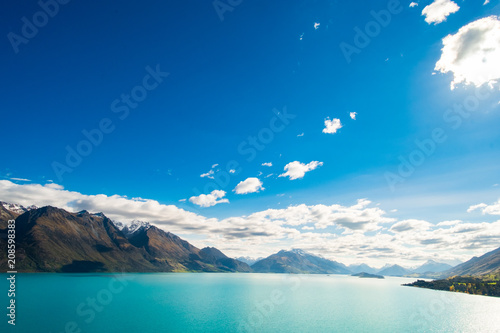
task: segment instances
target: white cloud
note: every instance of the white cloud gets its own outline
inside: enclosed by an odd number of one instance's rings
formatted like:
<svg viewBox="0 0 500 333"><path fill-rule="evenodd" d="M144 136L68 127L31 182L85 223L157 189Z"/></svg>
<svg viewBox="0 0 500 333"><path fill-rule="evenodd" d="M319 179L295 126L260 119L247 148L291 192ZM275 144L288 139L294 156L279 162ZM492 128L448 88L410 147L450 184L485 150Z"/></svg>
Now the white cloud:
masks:
<svg viewBox="0 0 500 333"><path fill-rule="evenodd" d="M441 56L434 69L443 73L452 72L454 76L451 86L452 90L459 83L472 84L476 86L480 86L486 83L493 84L493 82L500 79L500 68L499 64L500 54L500 17L496 16L490 16L475 21L464 26L455 34L446 36L443 40L443 46Z"/></svg>
<svg viewBox="0 0 500 333"><path fill-rule="evenodd" d="M302 133L297 135L297 137L303 137L304 136L304 132L302 132Z"/></svg>
<svg viewBox="0 0 500 333"><path fill-rule="evenodd" d="M270 177L275 174L273 173L269 174L264 177L266 178Z"/></svg>
<svg viewBox="0 0 500 333"><path fill-rule="evenodd" d="M264 184L257 178L253 177L250 177L245 180L240 182L235 188L234 191L238 194L245 194L258 192L265 189L262 185Z"/></svg>
<svg viewBox="0 0 500 333"><path fill-rule="evenodd" d="M230 168L229 173L233 174L237 171L235 169L231 169Z"/></svg>
<svg viewBox="0 0 500 333"><path fill-rule="evenodd" d="M500 215L500 198L498 201L490 205L484 204L486 203L481 203L476 205L470 206L467 211L467 212L471 212L476 210L480 210L483 215Z"/></svg>
<svg viewBox="0 0 500 333"><path fill-rule="evenodd" d="M303 32L299 37L299 40L303 40L304 34Z"/></svg>
<svg viewBox="0 0 500 333"><path fill-rule="evenodd" d="M201 207L210 207L220 203L229 203L229 199L223 199L224 195L225 197L226 192L221 190L215 190L208 194L202 194L198 196L194 196L190 198L189 199L190 202L197 205Z"/></svg>
<svg viewBox="0 0 500 333"><path fill-rule="evenodd" d="M320 23L319 22L315 22L314 24L314 28L315 30L319 29L320 25Z"/></svg>
<svg viewBox="0 0 500 333"><path fill-rule="evenodd" d="M313 170L323 165L323 162L315 161L313 161L307 164L302 163L298 161L294 161L289 163L283 168L286 172L278 176L281 177L289 177L290 180L300 179L304 177L305 173Z"/></svg>
<svg viewBox="0 0 500 333"><path fill-rule="evenodd" d="M179 202L186 202L186 199L180 199Z"/></svg>
<svg viewBox="0 0 500 333"><path fill-rule="evenodd" d="M406 231L418 232L422 231L427 230L432 226L429 222L421 220L411 219L407 220L405 220L395 223L389 230L393 232L408 232Z"/></svg>
<svg viewBox="0 0 500 333"><path fill-rule="evenodd" d="M325 127L322 132L324 133L331 134L335 134L341 127L342 129L342 123L341 125L340 119L334 118L331 120L328 118L324 120Z"/></svg>
<svg viewBox="0 0 500 333"><path fill-rule="evenodd" d="M357 113L355 112L350 112L350 118L354 120L356 120Z"/></svg>
<svg viewBox="0 0 500 333"><path fill-rule="evenodd" d="M436 226L440 227L445 226L456 226L458 224L464 222L460 220L452 220L450 221L445 221L439 222Z"/></svg>
<svg viewBox="0 0 500 333"><path fill-rule="evenodd" d="M422 12L422 15L426 17L425 20L428 24L435 23L433 24L438 24L446 20L447 16L458 11L460 8L456 3L450 0L435 0L433 3L425 7Z"/></svg>
<svg viewBox="0 0 500 333"><path fill-rule="evenodd" d="M381 224L391 223L396 219L384 217L385 212L377 207L370 207L371 201L364 199L359 199L356 204L349 207L335 204L330 206L324 205L316 205L308 206L304 204L289 207L282 209L270 209L254 213L246 217L247 221L252 223L257 222L263 222L283 226L303 226L312 223L316 229L324 229L330 226L335 226L342 229L347 229L353 231L360 231L379 230Z"/></svg>
<svg viewBox="0 0 500 333"><path fill-rule="evenodd" d="M272 162L266 162L261 164L263 165L261 166L265 166L272 167Z"/></svg>
<svg viewBox="0 0 500 333"><path fill-rule="evenodd" d="M64 188L63 186L58 184L53 183L49 183L45 185L45 187L59 190L63 190Z"/></svg>
<svg viewBox="0 0 500 333"><path fill-rule="evenodd" d="M220 164L214 164L211 166L211 170L209 172L201 174L200 177L202 178L206 177L211 179L215 179L214 178L213 174L214 176L215 171L220 171L218 170L213 170Z"/></svg>
<svg viewBox="0 0 500 333"><path fill-rule="evenodd" d="M411 8L418 6L418 3L414 2L411 2L409 6Z"/></svg>
<svg viewBox="0 0 500 333"><path fill-rule="evenodd" d="M29 182L32 180L24 178L18 178L12 177L9 179L17 181Z"/></svg>
<svg viewBox="0 0 500 333"><path fill-rule="evenodd" d="M212 179L214 179L214 170L211 170L208 172L200 175L201 178L206 177Z"/></svg>
<svg viewBox="0 0 500 333"><path fill-rule="evenodd" d="M490 0L485 0L483 4L484 5L486 5L490 3Z"/></svg>

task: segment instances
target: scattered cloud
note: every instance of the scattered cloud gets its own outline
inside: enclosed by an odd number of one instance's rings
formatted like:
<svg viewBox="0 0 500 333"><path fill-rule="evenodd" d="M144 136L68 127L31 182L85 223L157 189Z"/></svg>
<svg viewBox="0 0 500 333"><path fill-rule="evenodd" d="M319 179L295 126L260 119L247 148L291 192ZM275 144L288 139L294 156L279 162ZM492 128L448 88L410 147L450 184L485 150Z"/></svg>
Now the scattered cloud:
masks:
<svg viewBox="0 0 500 333"><path fill-rule="evenodd" d="M319 22L315 22L314 24L314 28L315 30L319 29L320 25L320 23Z"/></svg>
<svg viewBox="0 0 500 333"><path fill-rule="evenodd" d="M444 221L440 222L436 225L437 227L450 226L456 226L458 224L464 222L460 220L452 220L450 221Z"/></svg>
<svg viewBox="0 0 500 333"><path fill-rule="evenodd" d="M484 5L486 5L490 3L490 0L485 0L483 4Z"/></svg>
<svg viewBox="0 0 500 333"><path fill-rule="evenodd" d="M62 190L64 189L64 186L57 184L53 183L49 183L45 185L45 187L53 189Z"/></svg>
<svg viewBox="0 0 500 333"><path fill-rule="evenodd" d="M304 136L304 132L302 132L302 133L297 135L297 137L303 137Z"/></svg>
<svg viewBox="0 0 500 333"><path fill-rule="evenodd" d="M421 15L425 16L425 20L428 24L432 23L437 24L447 20L445 19L451 14L457 12L460 8L456 3L450 0L435 0L434 2L424 8Z"/></svg>
<svg viewBox="0 0 500 333"><path fill-rule="evenodd" d="M472 212L476 210L480 210L483 215L500 215L500 198L498 201L490 205L484 204L486 203L481 203L476 205L470 206L467 211L468 213Z"/></svg>
<svg viewBox="0 0 500 333"><path fill-rule="evenodd" d="M334 118L331 120L328 118L324 120L324 123L325 127L322 132L324 133L331 134L335 134L342 126L340 119Z"/></svg>
<svg viewBox="0 0 500 333"><path fill-rule="evenodd" d="M209 207L222 203L229 203L228 199L222 198L225 196L226 192L221 190L215 190L208 194L202 194L198 196L194 196L190 198L189 199L190 202L197 205L201 207Z"/></svg>
<svg viewBox="0 0 500 333"><path fill-rule="evenodd" d="M412 219L408 219L410 220L405 220L395 223L389 230L393 232L397 232L418 231L428 230L432 225L428 222L427 221Z"/></svg>
<svg viewBox="0 0 500 333"><path fill-rule="evenodd" d="M235 169L231 169L230 168L229 173L233 174L237 171Z"/></svg>
<svg viewBox="0 0 500 333"><path fill-rule="evenodd" d="M357 113L355 112L350 112L350 118L354 120L356 120Z"/></svg>
<svg viewBox="0 0 500 333"><path fill-rule="evenodd" d="M21 178L12 177L10 178L9 179L17 181L29 182L32 180L29 180L31 179Z"/></svg>
<svg viewBox="0 0 500 333"><path fill-rule="evenodd" d="M451 90L459 83L472 84L476 86L480 86L486 83L492 84L496 81L500 79L500 66L498 66L498 59L500 59L500 17L496 16L490 16L475 21L460 28L456 34L446 36L443 40L443 45L441 57L435 66L435 70L444 73L453 72L454 79L451 83Z"/></svg>
<svg viewBox="0 0 500 333"><path fill-rule="evenodd" d="M265 166L272 167L272 162L266 162L261 164L263 165L261 166Z"/></svg>
<svg viewBox="0 0 500 333"><path fill-rule="evenodd" d="M265 189L262 185L264 184L257 178L255 177L250 177L245 180L240 182L235 188L234 191L238 194L245 194L258 192Z"/></svg>
<svg viewBox="0 0 500 333"><path fill-rule="evenodd" d="M208 172L200 175L201 178L208 177L206 178L214 179L214 171L213 169Z"/></svg>
<svg viewBox="0 0 500 333"><path fill-rule="evenodd" d="M220 164L213 164L212 166L212 170L213 169L219 165Z"/></svg>
<svg viewBox="0 0 500 333"><path fill-rule="evenodd" d="M300 33L299 40L303 40L304 34L303 32L301 35Z"/></svg>
<svg viewBox="0 0 500 333"><path fill-rule="evenodd" d="M323 165L323 162L315 161L313 161L307 164L302 163L298 161L294 161L289 163L283 168L286 172L278 176L281 177L289 177L290 180L300 179L304 177L305 173L313 170Z"/></svg>
<svg viewBox="0 0 500 333"><path fill-rule="evenodd" d="M186 199L180 199L179 202L186 202Z"/></svg>
<svg viewBox="0 0 500 333"><path fill-rule="evenodd" d="M418 3L414 2L411 2L409 6L411 8L418 6Z"/></svg>
<svg viewBox="0 0 500 333"><path fill-rule="evenodd" d="M273 173L266 175L265 178L268 178L274 175L274 173Z"/></svg>

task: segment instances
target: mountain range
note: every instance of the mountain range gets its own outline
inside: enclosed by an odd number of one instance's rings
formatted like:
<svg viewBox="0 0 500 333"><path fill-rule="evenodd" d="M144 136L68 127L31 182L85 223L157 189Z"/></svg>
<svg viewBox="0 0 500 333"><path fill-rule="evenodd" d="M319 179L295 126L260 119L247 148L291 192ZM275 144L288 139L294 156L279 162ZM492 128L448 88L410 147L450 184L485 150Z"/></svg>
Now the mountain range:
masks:
<svg viewBox="0 0 500 333"><path fill-rule="evenodd" d="M448 270L452 268L452 266L448 264L444 263L440 263L433 260L428 260L427 262L413 270L413 272L421 274L430 273L434 273L443 272Z"/></svg>
<svg viewBox="0 0 500 333"><path fill-rule="evenodd" d="M138 223L132 231L130 227L119 229L122 225L114 223L103 214L91 214L86 211L72 213L51 206L30 209L21 214L6 209L4 205L0 205L0 248L6 248L7 224L8 219L16 219L16 269L21 272L146 272L247 272L252 271L247 264L228 257L216 249L211 248L199 249L175 235L164 231L147 223ZM6 251L0 251L0 267L6 267Z"/></svg>
<svg viewBox="0 0 500 333"><path fill-rule="evenodd" d="M283 250L257 262L252 266L253 272L264 273L302 273L306 274L313 273L324 274L328 273L333 274L347 274L351 273L346 266L340 263L316 256L299 249L293 249L295 250L287 251Z"/></svg>
<svg viewBox="0 0 500 333"><path fill-rule="evenodd" d="M92 214L86 211L71 213L65 210L49 206L39 208L35 206L26 207L0 202L0 248L6 248L7 234L7 220L16 219L16 269L21 272L221 272L292 273L315 274L353 274L365 273L389 276L436 277L440 278L461 275L477 276L491 274L500 275L500 248L454 267L431 260L416 268L411 269L396 265L387 265L379 269L362 264L348 266L299 249L282 250L265 258L254 259L249 257L230 258L214 247L199 249L186 241L147 222L137 221L127 224L112 221L102 213ZM0 251L0 267L6 267L6 251Z"/></svg>

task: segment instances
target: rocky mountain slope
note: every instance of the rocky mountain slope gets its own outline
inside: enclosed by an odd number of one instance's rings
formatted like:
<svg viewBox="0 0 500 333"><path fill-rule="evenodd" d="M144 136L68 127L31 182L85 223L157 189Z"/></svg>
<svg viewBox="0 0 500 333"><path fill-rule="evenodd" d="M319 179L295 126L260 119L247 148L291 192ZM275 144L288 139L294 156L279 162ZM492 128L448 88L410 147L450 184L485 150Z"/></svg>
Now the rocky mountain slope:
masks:
<svg viewBox="0 0 500 333"><path fill-rule="evenodd" d="M91 214L86 211L72 213L50 206L30 209L19 215L16 211L10 211L0 204L0 246L5 249L7 231L6 226L9 219L16 219L16 269L21 272L134 272L207 271L213 272L228 271L250 272L249 266L234 259L226 260L221 252L216 260L208 254L213 250L203 252L186 241L174 235L149 224L141 225L131 232L127 229L125 233L103 214ZM5 251L1 251L0 260L0 268L5 271L6 267L6 258Z"/></svg>

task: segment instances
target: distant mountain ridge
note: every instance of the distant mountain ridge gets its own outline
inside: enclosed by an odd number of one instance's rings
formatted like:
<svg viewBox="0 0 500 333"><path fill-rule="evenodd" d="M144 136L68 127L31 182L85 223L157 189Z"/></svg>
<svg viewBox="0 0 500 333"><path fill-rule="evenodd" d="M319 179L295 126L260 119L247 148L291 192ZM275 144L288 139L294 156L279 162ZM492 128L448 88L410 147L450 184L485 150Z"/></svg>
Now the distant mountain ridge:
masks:
<svg viewBox="0 0 500 333"><path fill-rule="evenodd" d="M323 258L309 253L299 249L293 249L295 250L287 251L283 250L259 261L252 265L251 267L255 272L264 273L291 273L314 274L347 274L351 273L346 266L340 263Z"/></svg>
<svg viewBox="0 0 500 333"><path fill-rule="evenodd" d="M433 260L428 260L427 262L413 270L416 273L422 274L430 272L433 273L438 273L443 272L452 268L452 266L445 263L440 263Z"/></svg>
<svg viewBox="0 0 500 333"><path fill-rule="evenodd" d="M394 265L384 268L377 272L378 275L389 276L403 276L412 274L412 271L403 267L399 265Z"/></svg>
<svg viewBox="0 0 500 333"><path fill-rule="evenodd" d="M258 261L265 259L261 257L255 258L247 256L239 256L241 257L236 257L235 259L240 261L246 263L251 266L252 265Z"/></svg>
<svg viewBox="0 0 500 333"><path fill-rule="evenodd" d="M379 270L376 269L365 264L353 264L346 267L354 274L361 273L365 273L374 274L378 272Z"/></svg>

